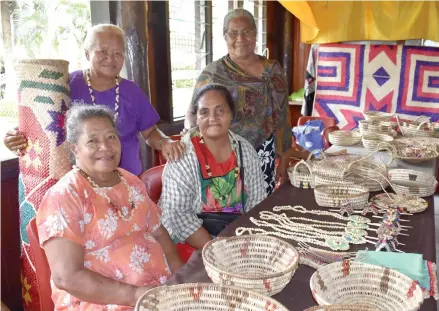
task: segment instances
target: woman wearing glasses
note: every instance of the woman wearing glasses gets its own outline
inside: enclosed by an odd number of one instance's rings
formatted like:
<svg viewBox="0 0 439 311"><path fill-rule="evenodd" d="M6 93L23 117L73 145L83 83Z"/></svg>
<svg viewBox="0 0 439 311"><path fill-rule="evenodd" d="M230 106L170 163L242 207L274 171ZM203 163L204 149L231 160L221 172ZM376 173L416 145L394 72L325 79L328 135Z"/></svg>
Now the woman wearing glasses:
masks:
<svg viewBox="0 0 439 311"><path fill-rule="evenodd" d="M254 18L251 13L243 9L235 9L227 14L224 19L223 32L229 54L211 63L203 70L196 83L194 94L204 85L214 83L220 84L226 87L232 95L236 108L236 114L231 126L232 131L249 141L258 153L264 178L264 184L269 195L273 192L275 185L275 161L277 156L282 160L278 170L278 176L282 179L286 178L287 158L285 153L291 146L291 126L288 116L288 88L284 72L278 61L274 60L269 60L262 56L255 54L257 29ZM185 119L185 131L196 126L196 117L189 111L194 110L190 106ZM289 149L288 156L303 157L302 151Z"/></svg>

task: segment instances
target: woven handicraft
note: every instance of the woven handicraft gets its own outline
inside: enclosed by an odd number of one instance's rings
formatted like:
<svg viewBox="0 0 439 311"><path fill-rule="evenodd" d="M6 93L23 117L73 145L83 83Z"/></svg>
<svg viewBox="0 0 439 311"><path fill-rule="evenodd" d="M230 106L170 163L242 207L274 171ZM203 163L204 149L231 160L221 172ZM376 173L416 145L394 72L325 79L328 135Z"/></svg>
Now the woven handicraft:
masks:
<svg viewBox="0 0 439 311"><path fill-rule="evenodd" d="M181 310L218 311L222 310L226 311L230 310L239 311L288 311L287 308L275 300L266 296L238 287L207 283L194 283L190 284L185 284L169 286L163 286L155 288L145 293L139 300L134 310L137 311L174 311Z"/></svg>
<svg viewBox="0 0 439 311"><path fill-rule="evenodd" d="M299 253L292 245L276 237L263 236L254 235L256 236L239 236L215 239L205 245L202 252L203 262L207 273L214 283L237 286L270 296L277 294L289 283L298 266L299 260Z"/></svg>
<svg viewBox="0 0 439 311"><path fill-rule="evenodd" d="M28 145L24 153L19 160L20 171L19 184L20 226L22 249L21 260L23 305L26 310L40 310L39 300L34 261L29 244L26 228L30 220L35 217L41 201L48 189L56 183L58 179L70 170L68 151L64 143L65 137L65 114L70 103L70 92L68 66L68 62L61 60L23 60L16 65L18 94L19 130L28 138Z"/></svg>
<svg viewBox="0 0 439 311"><path fill-rule="evenodd" d="M339 155L335 156L327 157L318 162L313 167L314 179L316 185L334 184L334 183L347 185L354 184L365 186L371 191L379 191L388 186L388 183L386 179L387 173L387 166L379 160L372 157L363 157L355 155Z"/></svg>
<svg viewBox="0 0 439 311"><path fill-rule="evenodd" d="M340 305L319 306L312 307L305 310L303 311L379 311L379 309L365 305L351 304L347 305L344 304Z"/></svg>
<svg viewBox="0 0 439 311"><path fill-rule="evenodd" d="M310 280L310 287L314 298L319 305L344 304L354 304L367 305L375 308L381 311L397 310L414 311L419 309L424 299L422 290L416 281L414 281L405 275L395 270L373 265L361 263L353 261L346 260L341 262L332 263L318 269L312 276Z"/></svg>
<svg viewBox="0 0 439 311"><path fill-rule="evenodd" d="M372 111L386 112L392 114L396 113L403 119L413 119L417 116L424 115L431 117L431 121L435 122L439 121L439 48L419 46L391 45L330 44L319 45L317 56L316 90L313 113L314 116L335 118L340 129L346 130L356 128L359 120L364 119L363 112Z"/></svg>

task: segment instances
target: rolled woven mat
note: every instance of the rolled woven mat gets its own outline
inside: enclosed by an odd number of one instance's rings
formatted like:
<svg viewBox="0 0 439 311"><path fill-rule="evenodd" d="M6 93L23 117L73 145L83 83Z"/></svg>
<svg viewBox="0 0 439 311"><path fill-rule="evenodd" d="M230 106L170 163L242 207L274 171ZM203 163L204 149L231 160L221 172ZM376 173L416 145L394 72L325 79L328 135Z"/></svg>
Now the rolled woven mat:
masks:
<svg viewBox="0 0 439 311"><path fill-rule="evenodd" d="M20 229L22 250L21 254L22 286L23 307L27 310L40 310L40 303L38 293L33 255L29 246L29 240L26 232L26 228L30 220L35 216L44 195L50 187L54 185L71 167L69 162L68 151L64 143L65 137L65 129L64 125L66 109L70 104L70 92L68 66L68 62L63 60L36 60L20 60L16 66L17 77L19 129L28 139L28 145L24 153L19 159L20 172L19 187Z"/></svg>

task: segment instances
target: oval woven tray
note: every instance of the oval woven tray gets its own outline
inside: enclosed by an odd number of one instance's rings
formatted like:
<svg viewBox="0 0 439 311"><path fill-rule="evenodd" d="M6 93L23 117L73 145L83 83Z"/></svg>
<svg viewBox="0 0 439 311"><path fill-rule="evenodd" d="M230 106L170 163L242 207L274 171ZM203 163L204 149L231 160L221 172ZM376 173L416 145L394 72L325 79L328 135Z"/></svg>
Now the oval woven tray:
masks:
<svg viewBox="0 0 439 311"><path fill-rule="evenodd" d="M393 193L381 193L371 198L370 202L380 209L387 209L391 207L396 205L399 207L406 209L408 213L419 213L424 211L428 206L427 201L423 199L416 196L412 197L412 196L405 197L403 198Z"/></svg>
<svg viewBox="0 0 439 311"><path fill-rule="evenodd" d="M377 308L379 310L385 311L396 310L413 311L418 310L423 302L423 294L421 289L417 283L401 273L395 270L373 265L352 261L343 261L329 264L318 269L312 276L310 280L310 287L314 298L319 305L342 304L362 304Z"/></svg>
<svg viewBox="0 0 439 311"><path fill-rule="evenodd" d="M419 171L404 169L393 169L389 170L388 177L395 191L402 194L424 197L430 196L434 194L438 185L438 183L433 175L426 174Z"/></svg>
<svg viewBox="0 0 439 311"><path fill-rule="evenodd" d="M145 293L138 301L134 310L137 311L181 311L185 310L214 311L227 311L231 310L240 311L264 311L268 310L285 311L289 310L277 301L273 299L251 291L242 288L209 283L190 283L177 285L157 287Z"/></svg>
<svg viewBox="0 0 439 311"><path fill-rule="evenodd" d="M214 283L237 286L255 291L262 294L270 296L279 293L290 281L298 266L299 260L299 252L290 244L278 238L266 236L251 235L253 236L239 236L215 239L207 243L204 247L202 253L203 262L207 273Z"/></svg>
<svg viewBox="0 0 439 311"><path fill-rule="evenodd" d="M368 202L369 194L369 189L362 186L356 185L336 185L323 185L315 186L314 192L316 201L319 206L326 207L333 207L338 208L346 204L350 206L354 209L363 209Z"/></svg>
<svg viewBox="0 0 439 311"><path fill-rule="evenodd" d="M361 140L361 134L357 131L347 131L337 130L339 131L334 131L329 133L328 137L331 144L341 146L349 146L359 144Z"/></svg>

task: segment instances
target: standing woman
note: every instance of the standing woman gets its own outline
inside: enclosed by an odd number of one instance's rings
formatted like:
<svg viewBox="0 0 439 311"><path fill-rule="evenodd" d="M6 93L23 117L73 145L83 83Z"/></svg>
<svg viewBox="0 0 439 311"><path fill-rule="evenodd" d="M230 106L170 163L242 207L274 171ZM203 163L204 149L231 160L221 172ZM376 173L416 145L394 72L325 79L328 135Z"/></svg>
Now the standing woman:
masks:
<svg viewBox="0 0 439 311"><path fill-rule="evenodd" d="M215 83L225 86L231 93L236 106L236 114L231 126L232 131L249 141L258 153L266 187L267 194L271 194L275 186L275 163L276 157L281 158L281 164L279 168L279 177L285 179L287 161L284 152L291 148L292 140L291 126L288 116L288 88L284 72L278 61L268 59L255 53L257 29L253 15L245 9L235 9L227 14L224 19L223 32L229 54L211 63L203 70L196 83L194 94L204 85ZM196 126L196 116L190 112L195 110L191 106L186 115L185 124L185 131ZM306 156L301 151L293 150L287 155L298 157Z"/></svg>
<svg viewBox="0 0 439 311"><path fill-rule="evenodd" d="M161 150L166 160L176 160L182 156L185 147L179 142L173 141L162 133L155 125L159 120L159 116L140 87L132 81L119 77L125 58L125 36L123 30L115 25L107 24L93 26L88 32L84 43L85 55L89 63L89 68L70 73L70 84L72 105L104 105L114 112L114 118L120 137L122 148L120 167L138 176L142 173L142 166L140 158L140 147L136 133L140 132L148 145L157 150ZM26 146L26 138L15 129L8 132L4 140L5 145L13 152L20 153Z"/></svg>

